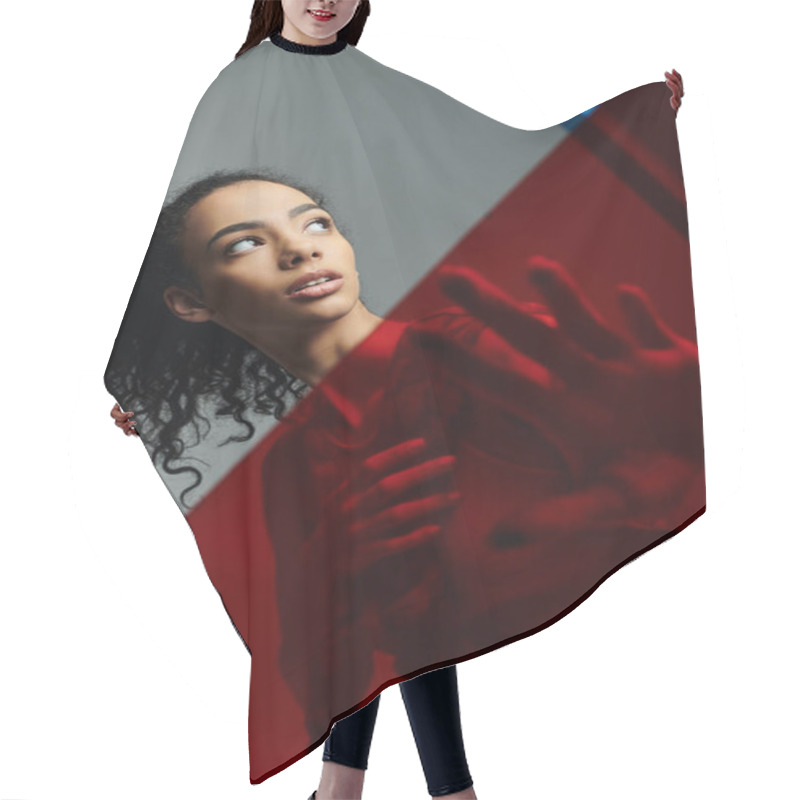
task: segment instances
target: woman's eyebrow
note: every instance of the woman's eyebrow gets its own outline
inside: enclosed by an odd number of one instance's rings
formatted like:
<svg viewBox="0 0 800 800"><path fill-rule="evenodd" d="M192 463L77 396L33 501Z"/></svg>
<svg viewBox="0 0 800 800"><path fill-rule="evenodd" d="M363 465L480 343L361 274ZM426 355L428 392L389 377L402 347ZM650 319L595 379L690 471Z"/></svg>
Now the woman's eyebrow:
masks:
<svg viewBox="0 0 800 800"><path fill-rule="evenodd" d="M225 227L221 229L211 237L207 244L206 250L208 251L216 240L225 235L242 230L267 227L263 221L257 220L252 220L233 224ZM296 206L288 211L288 217L291 219L309 210L316 209L325 210L320 206L313 203L306 203Z"/></svg>

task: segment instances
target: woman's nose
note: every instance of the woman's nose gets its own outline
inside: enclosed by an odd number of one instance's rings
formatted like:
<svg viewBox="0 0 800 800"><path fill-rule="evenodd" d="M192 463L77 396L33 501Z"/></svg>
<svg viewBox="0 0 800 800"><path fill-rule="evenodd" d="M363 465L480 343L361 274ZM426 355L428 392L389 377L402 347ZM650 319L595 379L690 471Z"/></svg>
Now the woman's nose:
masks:
<svg viewBox="0 0 800 800"><path fill-rule="evenodd" d="M308 261L315 261L320 257L321 253L317 250L313 250L307 253L296 253L289 255L285 258L281 259L280 265L282 270L292 270L302 266Z"/></svg>
<svg viewBox="0 0 800 800"><path fill-rule="evenodd" d="M285 257L282 261L285 269L293 269L305 261L317 259L322 255L318 245L293 248L288 250Z"/></svg>

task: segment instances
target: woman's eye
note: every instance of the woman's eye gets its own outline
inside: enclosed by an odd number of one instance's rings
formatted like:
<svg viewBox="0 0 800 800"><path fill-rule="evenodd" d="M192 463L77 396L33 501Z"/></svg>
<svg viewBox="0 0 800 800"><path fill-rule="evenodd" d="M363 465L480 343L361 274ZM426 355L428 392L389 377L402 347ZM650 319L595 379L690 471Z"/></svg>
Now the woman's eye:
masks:
<svg viewBox="0 0 800 800"><path fill-rule="evenodd" d="M330 229L332 224L330 219L325 218L317 218L310 221L308 225L320 224L324 227L322 228L326 230Z"/></svg>
<svg viewBox="0 0 800 800"><path fill-rule="evenodd" d="M251 250L263 244L262 240L253 236L247 236L233 242L224 249L225 255L234 255ZM328 231L332 229L332 220L325 218L315 218L306 225L307 230L310 226L317 225L322 226L322 230Z"/></svg>
<svg viewBox="0 0 800 800"><path fill-rule="evenodd" d="M234 254L251 249L250 247L238 247L248 242L254 243L257 245L262 242L254 237L245 237L234 242L225 249L225 254Z"/></svg>

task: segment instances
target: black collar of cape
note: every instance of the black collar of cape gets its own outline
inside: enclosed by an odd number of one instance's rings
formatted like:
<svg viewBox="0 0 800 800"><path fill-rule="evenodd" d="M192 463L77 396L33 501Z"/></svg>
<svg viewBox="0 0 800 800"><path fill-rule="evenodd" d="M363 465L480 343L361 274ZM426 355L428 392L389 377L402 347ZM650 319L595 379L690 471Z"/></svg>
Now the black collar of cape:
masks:
<svg viewBox="0 0 800 800"><path fill-rule="evenodd" d="M315 55L327 55L337 53L341 51L347 47L348 43L345 38L339 38L335 41L331 43L322 45L309 45L297 43L282 36L280 33L276 32L269 37L271 42L278 47L291 52Z"/></svg>

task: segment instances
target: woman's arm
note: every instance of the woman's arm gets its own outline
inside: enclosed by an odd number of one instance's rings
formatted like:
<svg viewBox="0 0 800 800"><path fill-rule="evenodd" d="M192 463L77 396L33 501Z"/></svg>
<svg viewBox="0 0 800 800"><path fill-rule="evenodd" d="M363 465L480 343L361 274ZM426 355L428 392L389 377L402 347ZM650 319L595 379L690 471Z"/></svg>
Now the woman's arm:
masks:
<svg viewBox="0 0 800 800"><path fill-rule="evenodd" d="M335 426L329 414L315 407L299 425L287 420L262 464L263 510L275 557L276 599L281 628L279 659L281 671L305 713L310 737L319 737L329 721L328 710L339 711L361 701L369 689L377 638L373 633L382 609L408 589L408 581L419 580L414 574L399 568L438 537L441 522L455 502L447 482L453 459L432 456L424 440L401 441L389 447L353 447L355 432L338 448ZM319 392L303 402L324 403L324 396Z"/></svg>

